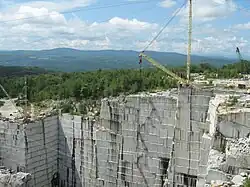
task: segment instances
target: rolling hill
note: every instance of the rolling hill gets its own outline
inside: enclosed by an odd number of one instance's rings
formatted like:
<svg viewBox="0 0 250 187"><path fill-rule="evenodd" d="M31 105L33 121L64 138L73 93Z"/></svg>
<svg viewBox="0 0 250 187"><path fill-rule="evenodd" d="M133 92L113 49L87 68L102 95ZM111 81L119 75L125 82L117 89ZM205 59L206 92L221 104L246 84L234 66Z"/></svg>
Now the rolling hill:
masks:
<svg viewBox="0 0 250 187"><path fill-rule="evenodd" d="M86 51L78 50L67 48L57 48L57 49L34 51L25 50L13 51L0 51L0 65L5 66L26 66L43 68L51 70L70 72L77 71L88 71L102 69L139 68L138 61L138 52L134 51L116 50ZM174 66L181 66L185 64L186 59L186 55L181 54L177 53L165 52L156 52L150 51L146 53L157 60L161 63L165 65ZM212 57L199 56L193 55L192 58L192 64L206 63L205 62L215 66L220 66L224 64L229 64L234 62L234 60ZM143 67L148 67L151 65L144 60Z"/></svg>

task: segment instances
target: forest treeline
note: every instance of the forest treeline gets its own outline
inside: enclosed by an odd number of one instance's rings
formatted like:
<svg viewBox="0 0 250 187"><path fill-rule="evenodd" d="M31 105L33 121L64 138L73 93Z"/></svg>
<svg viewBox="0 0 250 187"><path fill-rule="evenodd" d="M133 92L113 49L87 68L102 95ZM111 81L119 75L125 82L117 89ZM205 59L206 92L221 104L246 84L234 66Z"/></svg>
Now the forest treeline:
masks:
<svg viewBox="0 0 250 187"><path fill-rule="evenodd" d="M38 75L29 75L27 79L28 93L28 99L33 102L37 102L48 99L60 99L75 98L76 100L89 99L98 99L110 96L116 96L122 93L126 94L137 93L135 92L146 91L159 90L172 88L176 86L176 81L169 77L163 71L153 68L139 70L137 69L101 70L89 72L61 73L46 73ZM193 73L203 73L208 77L213 77L217 74L219 78L235 78L240 76L240 73L250 73L250 62L244 60L243 62L226 65L220 68L214 67L207 63L192 66L191 71ZM0 78L0 82L4 87L11 97L17 97L25 93L25 82L23 76L12 77L5 76ZM172 68L172 70L180 76L185 76L186 71L184 67ZM4 93L0 91L0 97L5 97Z"/></svg>
<svg viewBox="0 0 250 187"><path fill-rule="evenodd" d="M18 77L26 75L37 75L52 72L42 68L36 67L29 67L13 66L0 66L0 77Z"/></svg>

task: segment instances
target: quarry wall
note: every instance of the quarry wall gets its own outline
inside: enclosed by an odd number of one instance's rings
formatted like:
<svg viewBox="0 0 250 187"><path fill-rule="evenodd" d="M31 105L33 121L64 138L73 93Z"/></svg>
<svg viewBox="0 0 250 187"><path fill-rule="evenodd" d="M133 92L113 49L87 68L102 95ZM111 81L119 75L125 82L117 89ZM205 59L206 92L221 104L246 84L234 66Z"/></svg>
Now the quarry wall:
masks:
<svg viewBox="0 0 250 187"><path fill-rule="evenodd" d="M63 186L70 186L74 187L75 186L79 187L82 186L82 180L80 177L80 172L82 172L82 165L81 160L83 159L84 155L82 151L83 141L84 143L84 137L82 133L82 128L83 122L81 117L79 116L73 116L65 114L61 116L60 115L59 122L60 126L59 129L59 155L58 160L59 168L60 184Z"/></svg>
<svg viewBox="0 0 250 187"><path fill-rule="evenodd" d="M23 126L16 123L11 123L7 121L0 121L0 140L1 144L0 153L0 165L3 166L3 165L15 170L20 171L25 171L25 139L24 128Z"/></svg>
<svg viewBox="0 0 250 187"><path fill-rule="evenodd" d="M95 120L91 117L84 118L67 114L49 117L45 119L25 125L18 125L17 123L1 122L0 135L0 160L1 164L18 171L28 172L32 174L31 186L70 186L75 187L88 186L109 187L118 186L122 187L131 186L140 187L185 185L190 187L197 186L203 186L214 178L226 179L228 174L234 167L233 172L239 172L242 164L235 165L235 153L228 148L226 162L217 164L216 169L208 165L212 148L216 150L221 150L229 144L226 137L237 139L248 135L248 113L233 115L221 115L217 113L217 98L213 98L213 92L204 90L196 90L189 88L183 88L178 92L166 92L154 94L141 94L102 100L100 118ZM238 142L232 142L236 147Z"/></svg>
<svg viewBox="0 0 250 187"><path fill-rule="evenodd" d="M50 117L43 120L36 122L30 123L26 125L21 125L14 123L7 122L1 123L1 147L0 151L1 157L1 164L16 171L20 171L30 173L32 174L32 182L29 183L30 186L50 186L53 176L58 170L57 162L58 152L58 117Z"/></svg>
<svg viewBox="0 0 250 187"><path fill-rule="evenodd" d="M50 117L40 121L28 124L25 128L25 145L26 149L25 152L26 172L32 173L33 181L33 186L50 186L53 176L58 170L57 162L58 152L58 126L59 126L57 117Z"/></svg>
<svg viewBox="0 0 250 187"><path fill-rule="evenodd" d="M189 89L184 89L178 95L167 93L162 94L138 95L129 96L125 98L107 99L103 99L99 123L89 119L83 119L64 114L60 119L61 126L66 138L65 141L74 157L71 163L75 162L77 173L80 175L73 179L71 169L69 169L67 179L73 183L77 183L80 177L81 185L86 186L160 186L167 182L165 180L167 177L169 185L190 185L197 182L199 178L205 180L207 158L211 145L211 138L204 136L204 132L209 132L209 125L206 121L210 98L213 93L205 91L196 92ZM203 171L203 175L198 175L198 170ZM62 161L70 166L70 162ZM67 173L63 169L62 173ZM203 160L199 159L204 156Z"/></svg>

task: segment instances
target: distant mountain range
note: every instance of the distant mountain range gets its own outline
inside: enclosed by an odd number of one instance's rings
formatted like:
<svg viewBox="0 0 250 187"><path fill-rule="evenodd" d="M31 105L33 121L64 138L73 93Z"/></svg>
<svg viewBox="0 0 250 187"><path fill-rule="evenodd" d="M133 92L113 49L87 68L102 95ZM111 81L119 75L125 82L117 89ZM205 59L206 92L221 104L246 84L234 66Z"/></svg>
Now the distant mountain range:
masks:
<svg viewBox="0 0 250 187"><path fill-rule="evenodd" d="M86 51L78 50L67 48L57 48L57 49L34 51L25 50L13 51L0 51L0 65L5 66L29 66L43 68L52 70L69 72L76 71L88 71L100 69L109 69L132 68L137 68L139 67L138 63L139 59L138 57L139 53L135 51L121 50L110 50L90 51ZM145 53L158 61L163 65L176 66L181 66L185 65L186 59L186 55L181 54L177 53L167 52L156 52L150 51ZM225 64L229 64L235 62L235 60L222 57L211 57L192 55L192 64L207 63L216 66L221 66ZM143 67L149 67L151 66L148 62L144 60L143 63Z"/></svg>

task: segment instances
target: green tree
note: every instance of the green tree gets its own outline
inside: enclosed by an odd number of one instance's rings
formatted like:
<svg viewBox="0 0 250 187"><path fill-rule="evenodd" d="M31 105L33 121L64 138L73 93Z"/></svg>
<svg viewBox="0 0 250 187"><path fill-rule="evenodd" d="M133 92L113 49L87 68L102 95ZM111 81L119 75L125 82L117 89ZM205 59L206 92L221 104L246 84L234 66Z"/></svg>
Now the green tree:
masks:
<svg viewBox="0 0 250 187"><path fill-rule="evenodd" d="M250 187L250 179L248 177L244 182L244 187Z"/></svg>

